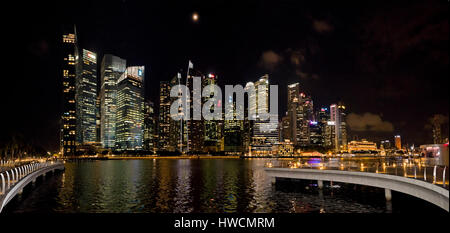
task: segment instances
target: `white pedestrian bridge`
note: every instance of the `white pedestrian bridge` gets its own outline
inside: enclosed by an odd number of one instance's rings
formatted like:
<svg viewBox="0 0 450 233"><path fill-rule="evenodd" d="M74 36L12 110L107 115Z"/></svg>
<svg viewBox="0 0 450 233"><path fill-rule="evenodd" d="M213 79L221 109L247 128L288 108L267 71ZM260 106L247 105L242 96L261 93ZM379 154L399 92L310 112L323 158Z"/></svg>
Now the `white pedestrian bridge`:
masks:
<svg viewBox="0 0 450 233"><path fill-rule="evenodd" d="M64 170L64 165L62 161L33 161L25 164L5 163L2 161L0 165L6 165L0 167L0 213L7 204L18 194L22 193L23 190L30 182L35 183L37 178L40 176L45 176L49 172L53 172L56 170Z"/></svg>
<svg viewBox="0 0 450 233"><path fill-rule="evenodd" d="M385 189L385 196L387 201L391 201L392 197L391 190L407 194L427 201L449 211L449 201L448 178L448 167L444 166L431 166L423 163L411 161L405 161L389 163L380 161L374 162L348 161L337 159L338 160L324 162L320 160L298 161L272 161L266 164L265 172L276 182L276 178L282 178L312 180L317 181L318 187L323 188L323 181L346 183L376 187Z"/></svg>

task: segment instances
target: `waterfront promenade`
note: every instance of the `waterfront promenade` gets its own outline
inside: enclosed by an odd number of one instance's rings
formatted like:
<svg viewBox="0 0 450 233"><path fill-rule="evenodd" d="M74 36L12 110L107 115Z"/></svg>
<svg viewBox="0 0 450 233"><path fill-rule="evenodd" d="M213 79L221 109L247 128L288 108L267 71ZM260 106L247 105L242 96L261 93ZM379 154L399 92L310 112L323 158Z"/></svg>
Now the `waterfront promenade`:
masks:
<svg viewBox="0 0 450 233"><path fill-rule="evenodd" d="M424 159L413 159L391 160L383 158L384 159L361 159L357 160L335 159L315 159L291 161L275 160L267 163L265 171L275 180L281 178L295 179L316 180L319 188L323 188L324 181L335 182L340 182L384 188L387 202L392 200L392 190L408 194L423 199L449 211L449 183L448 174L449 170L447 166L435 165L432 161Z"/></svg>

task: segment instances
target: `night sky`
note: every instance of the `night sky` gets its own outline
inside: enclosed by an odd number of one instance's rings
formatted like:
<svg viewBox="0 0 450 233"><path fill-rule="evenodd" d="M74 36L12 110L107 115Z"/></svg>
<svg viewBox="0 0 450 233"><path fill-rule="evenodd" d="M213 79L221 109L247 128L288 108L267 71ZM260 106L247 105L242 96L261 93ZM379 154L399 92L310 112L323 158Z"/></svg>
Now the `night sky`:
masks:
<svg viewBox="0 0 450 233"><path fill-rule="evenodd" d="M298 81L303 92L312 96L316 109L342 100L347 106L351 140L354 136L376 141L383 139L393 140L394 134L401 134L404 143L432 143L428 120L434 114L443 114L443 120L448 126L448 80L449 76L448 27L448 1L398 1L394 3L332 1L328 2L296 1L150 1L146 2L122 1L89 2L77 1L60 1L45 3L38 2L20 3L9 8L15 14L3 17L4 52L12 66L2 67L10 71L2 78L1 93L3 102L1 137L7 138L15 134L24 135L30 142L38 144L49 150L58 150L61 101L61 65L60 47L62 25L76 24L80 47L96 52L100 58L107 52L128 60L126 65L146 65L146 97L157 104L159 81L171 79L179 70L186 71L188 59L192 60L196 69L217 74L221 84L244 84L248 81L254 81L264 74L269 74L271 84L279 84L280 115L286 111L286 85ZM199 22L193 22L191 17L193 12L199 13ZM448 127L444 133L448 138Z"/></svg>

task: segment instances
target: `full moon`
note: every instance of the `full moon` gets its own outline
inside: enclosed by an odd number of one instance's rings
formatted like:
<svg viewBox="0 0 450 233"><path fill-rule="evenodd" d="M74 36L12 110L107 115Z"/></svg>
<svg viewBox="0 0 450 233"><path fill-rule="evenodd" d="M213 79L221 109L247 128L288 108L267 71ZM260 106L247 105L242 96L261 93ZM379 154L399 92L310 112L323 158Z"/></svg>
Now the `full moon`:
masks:
<svg viewBox="0 0 450 233"><path fill-rule="evenodd" d="M195 22L197 22L199 18L199 15L197 13L193 13L192 16L192 20Z"/></svg>

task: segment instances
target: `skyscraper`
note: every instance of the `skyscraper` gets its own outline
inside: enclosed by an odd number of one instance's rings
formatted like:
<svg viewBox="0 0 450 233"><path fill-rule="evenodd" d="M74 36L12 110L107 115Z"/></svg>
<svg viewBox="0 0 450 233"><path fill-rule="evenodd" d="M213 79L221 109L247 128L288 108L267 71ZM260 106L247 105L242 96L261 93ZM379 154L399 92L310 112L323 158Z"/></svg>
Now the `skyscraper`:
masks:
<svg viewBox="0 0 450 233"><path fill-rule="evenodd" d="M310 143L309 123L313 118L313 102L310 97L300 92L299 83L296 83L288 85L288 114L290 131L289 135L291 140L295 146L308 146Z"/></svg>
<svg viewBox="0 0 450 233"><path fill-rule="evenodd" d="M194 104L201 106L202 99L201 96L202 95L201 91L206 83L201 81L206 78L201 72L193 68L193 64L189 61L190 68L189 68L186 80L186 85L189 89L190 93L189 97L188 102L190 109L190 119L184 122L184 137L183 147L185 147L183 150L186 152L200 152L203 150L204 140L204 123L203 119L197 120L193 118L194 110ZM194 78L199 78L200 80L201 89L199 90L194 87ZM195 99L194 96L200 97Z"/></svg>
<svg viewBox="0 0 450 233"><path fill-rule="evenodd" d="M101 124L101 113L100 104L101 102L100 97L101 96L97 95L96 102L96 142L101 144L101 138L100 134Z"/></svg>
<svg viewBox="0 0 450 233"><path fill-rule="evenodd" d="M145 101L144 104L144 123L143 144L143 149L146 151L150 151L155 152L157 148L156 142L157 144L156 123L156 119L154 110L154 106L153 102L149 101Z"/></svg>
<svg viewBox="0 0 450 233"><path fill-rule="evenodd" d="M175 90L179 94L175 97L170 97L170 92L178 85L183 83L182 77L180 73L179 73L170 80L169 102L168 116L169 118L169 144L168 151L176 151L181 152L186 151L187 147L187 139L188 135L187 130L188 128L186 122L188 121L180 120L175 120L171 117L170 112L170 108L172 104L182 98L182 92L181 88ZM184 116L184 106L182 102L182 106L178 107L178 116ZM190 99L185 100L189 103Z"/></svg>
<svg viewBox="0 0 450 233"><path fill-rule="evenodd" d="M76 67L78 51L77 42L76 30L74 27L73 30L69 29L63 32L62 41L62 54L63 58L62 69L62 82L63 92L62 94L63 98L61 122L60 137L60 151L63 156L67 156L74 155L76 150L76 106L75 97L76 75Z"/></svg>
<svg viewBox="0 0 450 233"><path fill-rule="evenodd" d="M299 106L300 104L300 90L299 83L296 83L288 85L288 114L287 116L289 120L290 131L289 134L291 142L296 146L300 144L300 126L297 119L301 119L301 114Z"/></svg>
<svg viewBox="0 0 450 233"><path fill-rule="evenodd" d="M117 100L117 82L121 76L125 72L126 66L126 60L120 58L114 55L106 54L103 58L101 66L101 73L100 102L101 119L100 122L100 140L104 148L112 149L115 147L116 135L116 122Z"/></svg>
<svg viewBox="0 0 450 233"><path fill-rule="evenodd" d="M281 134L280 141L291 140L291 130L289 118L288 116L284 116L283 118L282 116L281 127Z"/></svg>
<svg viewBox="0 0 450 233"><path fill-rule="evenodd" d="M340 110L340 134L341 134L340 138L340 142L342 146L342 149L345 150L347 149L347 133L346 114L346 106L341 102L338 103L338 107Z"/></svg>
<svg viewBox="0 0 450 233"><path fill-rule="evenodd" d="M401 150L402 149L401 142L401 136L399 135L395 135L394 139L395 141L395 146L397 150Z"/></svg>
<svg viewBox="0 0 450 233"><path fill-rule="evenodd" d="M331 133L334 132L334 125L329 125L330 120L330 116L329 111L327 107L322 107L318 113L318 123L321 129L322 136L323 140L323 146L329 148L333 146L333 136L335 136Z"/></svg>
<svg viewBox="0 0 450 233"><path fill-rule="evenodd" d="M76 105L77 125L76 129L77 133L77 142L81 145L87 143L91 143L96 142L96 110L97 88L97 57L95 53L85 49L83 49L81 58L77 64L77 71L75 99Z"/></svg>
<svg viewBox="0 0 450 233"><path fill-rule="evenodd" d="M222 124L223 126L222 120L204 120L203 124L204 126L204 139L203 141L206 152L216 152L220 151L220 143L222 136ZM217 76L213 74L208 74L210 75L205 76L202 82L202 89L209 91L215 91L212 89L205 89L210 85L217 85ZM211 95L207 97L203 97L203 103L210 101L215 101L214 97ZM223 100L218 100L218 105L221 106L221 101Z"/></svg>
<svg viewBox="0 0 450 233"><path fill-rule="evenodd" d="M235 98L229 98L225 104L232 105L231 111L225 114L232 114L234 120L224 120L224 151L229 154L241 154L243 150L243 136L242 132L244 128L244 121L236 119L236 102Z"/></svg>
<svg viewBox="0 0 450 233"><path fill-rule="evenodd" d="M313 102L310 96L306 96L304 93L300 93L300 99L298 108L297 113L297 128L300 132L300 138L299 145L302 146L309 146L310 144L310 123L313 119Z"/></svg>
<svg viewBox="0 0 450 233"><path fill-rule="evenodd" d="M318 123L320 122L314 121L310 121L309 124L309 141L310 139L309 145L318 146L324 146L324 139L323 137L321 124Z"/></svg>
<svg viewBox="0 0 450 233"><path fill-rule="evenodd" d="M143 135L144 113L144 66L133 66L127 68L125 72L121 76L117 82L117 97L116 132L116 149L121 150L141 150L143 147Z"/></svg>
<svg viewBox="0 0 450 233"><path fill-rule="evenodd" d="M260 111L267 113L269 112L269 75L265 75L254 83L256 98L256 103L254 104L256 107L256 117L253 122L253 127L251 146L251 154L267 155L272 154L272 147L274 144L279 142L278 124L278 120L277 116L271 116L277 119L275 122L271 122L270 119L262 119L259 115ZM264 100L260 100L261 96Z"/></svg>
<svg viewBox="0 0 450 233"><path fill-rule="evenodd" d="M171 123L170 112L171 101L170 94L171 86L169 81L160 81L160 90L159 97L160 95L159 104L158 137L158 149L164 151L169 151L170 147L170 121Z"/></svg>
<svg viewBox="0 0 450 233"><path fill-rule="evenodd" d="M334 144L336 152L341 151L346 149L347 145L347 134L345 118L346 114L345 113L346 106L339 102L338 104L332 104L330 107L330 121L333 122L334 126L334 135L335 133L334 140Z"/></svg>

